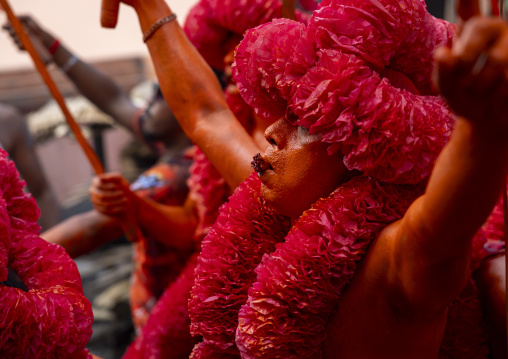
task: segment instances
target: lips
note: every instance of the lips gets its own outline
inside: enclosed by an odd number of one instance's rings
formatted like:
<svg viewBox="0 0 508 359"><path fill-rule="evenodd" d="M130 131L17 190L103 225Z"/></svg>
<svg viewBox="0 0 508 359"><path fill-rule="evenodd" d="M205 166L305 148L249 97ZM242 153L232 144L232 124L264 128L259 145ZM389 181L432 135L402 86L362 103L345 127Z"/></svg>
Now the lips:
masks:
<svg viewBox="0 0 508 359"><path fill-rule="evenodd" d="M251 163L252 168L259 174L261 174L265 171L269 169L272 169L272 167L267 161L263 159L260 153L258 153L253 157L253 161Z"/></svg>

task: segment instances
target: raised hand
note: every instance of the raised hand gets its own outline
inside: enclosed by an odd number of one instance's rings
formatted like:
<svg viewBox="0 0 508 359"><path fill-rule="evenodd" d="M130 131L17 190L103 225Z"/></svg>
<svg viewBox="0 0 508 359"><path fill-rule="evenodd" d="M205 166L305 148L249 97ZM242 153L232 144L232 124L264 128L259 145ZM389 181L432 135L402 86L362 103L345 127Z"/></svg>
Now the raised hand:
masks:
<svg viewBox="0 0 508 359"><path fill-rule="evenodd" d="M503 20L479 16L476 0L459 1L458 13L464 17L463 22L459 27L458 35L451 49L442 48L435 52L436 66L435 79L436 85L456 113L465 118L487 127L481 127L487 129L492 127L492 132L496 133L508 131L508 123L506 119L508 115L508 26Z"/></svg>
<svg viewBox="0 0 508 359"><path fill-rule="evenodd" d="M23 25L25 30L27 34L30 38L34 47L41 58L46 64L50 62L52 57L48 50L48 49L55 41L55 37L40 27L36 21L29 16L19 16L19 19ZM7 23L2 26L3 29L7 31L10 36L17 47L21 50L25 50L18 36L10 23Z"/></svg>

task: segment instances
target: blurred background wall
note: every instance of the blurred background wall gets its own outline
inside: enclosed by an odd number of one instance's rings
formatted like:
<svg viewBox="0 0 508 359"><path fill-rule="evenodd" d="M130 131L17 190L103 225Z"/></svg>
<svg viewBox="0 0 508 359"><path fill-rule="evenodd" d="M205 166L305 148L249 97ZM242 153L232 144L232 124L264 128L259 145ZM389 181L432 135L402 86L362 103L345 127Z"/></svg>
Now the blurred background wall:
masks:
<svg viewBox="0 0 508 359"><path fill-rule="evenodd" d="M59 35L62 40L73 50L90 61L129 56L147 55L146 47L142 41L139 26L134 11L125 5L121 7L119 21L116 30L104 29L99 26L101 0L10 0L9 3L17 14L31 14L53 32ZM31 62L27 56L16 49L8 37L2 33L0 37L0 71L31 66ZM169 3L178 16L178 21L182 24L188 11L197 1L193 0L176 0ZM0 12L0 22L5 24L5 14Z"/></svg>

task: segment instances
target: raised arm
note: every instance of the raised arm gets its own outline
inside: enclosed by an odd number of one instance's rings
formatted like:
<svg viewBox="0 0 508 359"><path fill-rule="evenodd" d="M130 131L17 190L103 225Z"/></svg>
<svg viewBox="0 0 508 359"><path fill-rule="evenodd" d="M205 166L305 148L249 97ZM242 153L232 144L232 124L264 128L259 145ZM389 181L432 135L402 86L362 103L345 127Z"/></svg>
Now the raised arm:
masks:
<svg viewBox="0 0 508 359"><path fill-rule="evenodd" d="M452 137L438 159L424 195L412 204L403 219L382 234L393 239L392 256L390 278L402 285L405 294L411 303L441 312L461 290L469 274L469 261L473 236L486 219L497 201L504 186L508 161L508 71L508 26L501 20L475 17L466 22L452 49L442 49L435 54L437 65L436 82L441 92L458 116Z"/></svg>
<svg viewBox="0 0 508 359"><path fill-rule="evenodd" d="M158 28L146 41L154 64L161 88L170 107L189 138L201 148L208 158L233 188L246 178L252 171L250 164L252 158L259 150L251 138L235 118L226 103L218 81L210 68L189 41L177 21L171 21ZM134 7L138 15L142 32L146 33L158 20L163 19L172 14L171 10L163 0L126 0L122 2Z"/></svg>
<svg viewBox="0 0 508 359"><path fill-rule="evenodd" d="M38 25L33 18L26 16L21 16L20 19L31 37L32 41L39 43L36 47L40 51L48 51L44 54L40 54L42 58L51 59L65 74L75 85L82 95L88 99L104 112L111 116L117 122L121 125L132 131L132 119L138 108L132 102L128 94L124 91L108 76L89 64L81 60L67 48L64 44L60 42L50 33ZM22 46L16 36L9 24L4 26L18 46L22 50Z"/></svg>

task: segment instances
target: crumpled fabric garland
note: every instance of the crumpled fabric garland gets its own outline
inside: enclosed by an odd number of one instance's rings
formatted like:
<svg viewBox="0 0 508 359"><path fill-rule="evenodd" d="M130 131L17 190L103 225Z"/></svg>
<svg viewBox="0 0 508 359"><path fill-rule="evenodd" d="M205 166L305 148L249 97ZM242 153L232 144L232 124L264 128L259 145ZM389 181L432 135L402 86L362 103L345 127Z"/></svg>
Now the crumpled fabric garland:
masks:
<svg viewBox="0 0 508 359"><path fill-rule="evenodd" d="M39 211L32 197L22 191L25 183L21 181L13 163L8 160L6 152L0 149L0 233L2 252L0 259L0 269L4 274L7 265L15 271L27 287L28 292L5 286L0 284L0 302L2 306L0 313L0 356L7 358L51 359L55 358L92 359L85 347L92 333L93 314L90 303L83 295L80 277L75 264L60 246L48 243L38 236L40 230L37 222Z"/></svg>
<svg viewBox="0 0 508 359"><path fill-rule="evenodd" d="M190 10L183 27L188 38L211 67L220 70L224 70L224 56L234 49L242 38L243 33L249 29L282 16L282 0L251 0L247 2L243 0L202 0ZM296 17L298 21L307 22L310 16L300 11L296 11Z"/></svg>
<svg viewBox="0 0 508 359"><path fill-rule="evenodd" d="M198 264L195 274L195 283L189 303L189 312L191 319L191 331L193 335L202 335L205 340L194 349L192 358L227 358L238 353L234 343L235 332L238 321L237 317L238 311L247 298L247 289L255 280L254 270L259 263L263 254L272 252L275 248L275 244L282 241L290 226L290 219L277 214L263 204L259 191L260 180L253 174L237 188L227 204L221 209L221 213L202 244L202 252L198 259Z"/></svg>
<svg viewBox="0 0 508 359"><path fill-rule="evenodd" d="M317 9L318 3L318 1L316 0L298 0L298 4L306 11L311 12Z"/></svg>
<svg viewBox="0 0 508 359"><path fill-rule="evenodd" d="M488 248L488 252L484 253L487 255L498 254L503 252L507 249L505 247L504 236L504 222L503 203L503 199L501 195L495 207L482 229L485 233L486 243L485 247Z"/></svg>

